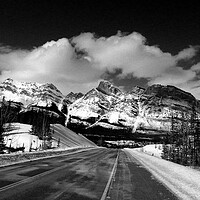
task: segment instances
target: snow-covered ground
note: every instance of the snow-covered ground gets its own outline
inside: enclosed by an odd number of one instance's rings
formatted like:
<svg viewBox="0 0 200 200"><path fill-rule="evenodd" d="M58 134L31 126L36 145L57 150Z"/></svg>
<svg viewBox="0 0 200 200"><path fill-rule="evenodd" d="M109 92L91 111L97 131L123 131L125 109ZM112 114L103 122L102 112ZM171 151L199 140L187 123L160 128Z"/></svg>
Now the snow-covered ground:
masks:
<svg viewBox="0 0 200 200"><path fill-rule="evenodd" d="M200 171L174 163L152 156L142 152L141 149L124 149L125 152L129 153L135 158L147 169L152 173L152 175L165 185L174 193L181 199L186 200L199 200L200 198Z"/></svg>
<svg viewBox="0 0 200 200"><path fill-rule="evenodd" d="M54 124L50 126L54 130L52 136L55 141L60 140L60 147L64 148L67 147L96 147L96 143L95 145L94 143L83 136L82 136L79 134L77 134L71 130L66 127L63 126L59 124Z"/></svg>
<svg viewBox="0 0 200 200"><path fill-rule="evenodd" d="M24 151L28 151L31 149L29 148L36 149L37 149L41 147L42 145L42 140L38 140L40 139L36 136L30 134L31 129L31 125L19 123L13 123L11 124L12 130L9 131L4 133L4 141L7 147L19 148L20 147L25 147Z"/></svg>
<svg viewBox="0 0 200 200"><path fill-rule="evenodd" d="M31 150L38 150L42 148L43 142L43 141L38 138L38 136L30 134L31 129L31 125L19 123L12 123L11 125L12 129L4 133L4 141L7 147L19 148L20 147L25 147L25 152L27 152ZM59 124L53 124L55 125L51 125L51 128L55 131L52 131L52 136L51 147L54 147L64 149L74 147L88 147L93 146L91 147L97 146L91 141L90 141L86 138L80 135L79 135L65 127Z"/></svg>
<svg viewBox="0 0 200 200"><path fill-rule="evenodd" d="M19 148L20 147L25 147L24 151L28 151L31 149L29 148L36 149L37 149L42 146L42 140L39 140L39 138L37 136L28 134L29 133L18 133L20 134L16 134L5 136L4 139L5 143L7 147Z"/></svg>
<svg viewBox="0 0 200 200"><path fill-rule="evenodd" d="M163 150L163 145L161 144L150 144L152 145L147 145L141 148L141 151L150 155L155 156L161 158L161 157Z"/></svg>

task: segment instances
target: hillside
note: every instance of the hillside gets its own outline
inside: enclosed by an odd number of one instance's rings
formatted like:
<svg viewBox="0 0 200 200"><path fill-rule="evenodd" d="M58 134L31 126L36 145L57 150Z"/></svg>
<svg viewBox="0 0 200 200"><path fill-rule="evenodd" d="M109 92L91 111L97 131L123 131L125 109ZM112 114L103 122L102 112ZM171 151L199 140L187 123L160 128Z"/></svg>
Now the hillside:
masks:
<svg viewBox="0 0 200 200"><path fill-rule="evenodd" d="M52 126L51 124L52 136L52 137L54 141L58 141L60 142L60 146L61 148L72 147L95 147L96 145L91 141L86 138L80 134L77 134L69 129L59 124L53 124Z"/></svg>

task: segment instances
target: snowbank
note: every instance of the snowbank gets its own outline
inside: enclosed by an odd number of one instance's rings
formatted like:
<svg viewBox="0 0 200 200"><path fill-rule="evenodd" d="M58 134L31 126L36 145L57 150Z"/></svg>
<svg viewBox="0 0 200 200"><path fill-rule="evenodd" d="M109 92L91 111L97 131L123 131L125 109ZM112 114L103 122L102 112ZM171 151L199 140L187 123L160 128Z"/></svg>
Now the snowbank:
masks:
<svg viewBox="0 0 200 200"><path fill-rule="evenodd" d="M70 148L63 150L65 149L51 150L42 151L32 152L21 153L11 154L0 154L0 167L3 166L7 166L12 164L24 162L31 161L38 159L48 158L49 157L62 155L73 152L84 149L85 151L85 148L81 148L73 147L75 148Z"/></svg>
<svg viewBox="0 0 200 200"><path fill-rule="evenodd" d="M174 193L180 198L184 200L199 200L200 198L200 171L193 169L168 161L148 155L144 153L137 149L125 149L124 151L131 155L139 161L140 161L143 166L147 169L161 182L165 185Z"/></svg>
<svg viewBox="0 0 200 200"><path fill-rule="evenodd" d="M147 145L141 148L141 151L150 155L155 156L161 158L161 157L163 150L163 145L161 144L150 144L152 145Z"/></svg>

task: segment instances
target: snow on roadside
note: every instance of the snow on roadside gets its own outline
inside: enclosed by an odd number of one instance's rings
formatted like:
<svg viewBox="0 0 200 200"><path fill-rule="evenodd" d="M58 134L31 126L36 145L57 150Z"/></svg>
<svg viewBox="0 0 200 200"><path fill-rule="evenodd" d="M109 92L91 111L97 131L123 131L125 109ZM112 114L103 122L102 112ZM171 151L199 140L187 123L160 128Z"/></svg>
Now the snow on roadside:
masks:
<svg viewBox="0 0 200 200"><path fill-rule="evenodd" d="M155 156L161 158L163 150L163 144L150 144L152 145L147 145L141 148L141 151L150 155Z"/></svg>
<svg viewBox="0 0 200 200"><path fill-rule="evenodd" d="M49 150L30 152L23 153L9 154L0 154L0 167L4 166L8 166L13 164L25 162L30 161L47 158L51 157L58 156L70 153L77 151L81 151L88 150L91 148L75 147L70 147L72 148L60 149Z"/></svg>
<svg viewBox="0 0 200 200"><path fill-rule="evenodd" d="M139 161L140 161L143 166L147 169L161 182L165 185L174 193L181 199L186 200L199 200L200 198L200 171L174 163L146 154L137 149L125 149L124 151L131 154L131 155Z"/></svg>

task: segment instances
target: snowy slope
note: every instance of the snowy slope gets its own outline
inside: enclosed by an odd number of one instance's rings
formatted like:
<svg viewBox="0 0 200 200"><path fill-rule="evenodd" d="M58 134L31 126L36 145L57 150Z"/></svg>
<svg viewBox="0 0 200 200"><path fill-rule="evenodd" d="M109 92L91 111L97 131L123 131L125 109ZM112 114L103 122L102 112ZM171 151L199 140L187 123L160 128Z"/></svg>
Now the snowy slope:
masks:
<svg viewBox="0 0 200 200"><path fill-rule="evenodd" d="M158 158L151 156L136 150L137 149L125 149L124 151L128 153L141 162L142 165L147 169L161 182L165 185L181 199L186 200L199 200L200 198L200 171L174 163Z"/></svg>
<svg viewBox="0 0 200 200"><path fill-rule="evenodd" d="M145 146L141 148L141 151L150 155L155 156L161 158L163 151L163 144L152 144L148 145L145 145Z"/></svg>
<svg viewBox="0 0 200 200"><path fill-rule="evenodd" d="M31 147L33 149L37 149L41 148L43 141L38 138L37 136L33 135L30 134L32 126L27 124L17 123L12 123L11 125L11 129L3 134L5 143L7 147L19 148L20 147L25 147L25 151L29 151ZM58 140L60 144L59 148L63 149L71 147L86 147L96 146L94 143L83 136L77 134L65 127L59 124L55 124L51 125L51 129L53 129L52 134L53 139L52 143L52 147L58 147Z"/></svg>
<svg viewBox="0 0 200 200"><path fill-rule="evenodd" d="M132 126L135 122L138 110L137 100L134 98L136 95L130 94L126 94L118 88L107 81L101 81L98 86L98 87L91 90L82 97L69 106L69 113L68 124L76 124L88 128L93 127L97 127L99 126L112 129L123 129Z"/></svg>
<svg viewBox="0 0 200 200"><path fill-rule="evenodd" d="M53 132L52 136L55 141L60 141L61 148L62 146L69 147L74 147L83 146L87 147L96 146L93 142L82 136L77 134L69 129L59 124L55 124L51 125L52 132Z"/></svg>

